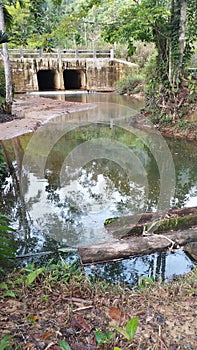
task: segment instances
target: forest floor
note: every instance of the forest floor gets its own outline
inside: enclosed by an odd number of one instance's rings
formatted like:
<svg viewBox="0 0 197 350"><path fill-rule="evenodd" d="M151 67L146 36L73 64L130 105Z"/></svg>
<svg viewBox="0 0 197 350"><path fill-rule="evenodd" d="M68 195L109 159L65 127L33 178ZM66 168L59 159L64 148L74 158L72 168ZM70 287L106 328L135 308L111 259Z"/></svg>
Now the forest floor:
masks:
<svg viewBox="0 0 197 350"><path fill-rule="evenodd" d="M0 349L16 349L75 350L112 350L116 349L129 350L197 350L197 268L182 278L166 283L141 284L135 288L110 285L103 281L92 282L82 273L69 274L68 266L52 265L45 271L40 270L36 279L32 281L36 275L35 271L28 273L25 269L13 272L0 280ZM138 317L138 325L137 332L133 340L129 340L113 327L121 327L125 330L126 325L133 317ZM1 347L2 342L6 343L7 347ZM6 335L12 337L7 340Z"/></svg>

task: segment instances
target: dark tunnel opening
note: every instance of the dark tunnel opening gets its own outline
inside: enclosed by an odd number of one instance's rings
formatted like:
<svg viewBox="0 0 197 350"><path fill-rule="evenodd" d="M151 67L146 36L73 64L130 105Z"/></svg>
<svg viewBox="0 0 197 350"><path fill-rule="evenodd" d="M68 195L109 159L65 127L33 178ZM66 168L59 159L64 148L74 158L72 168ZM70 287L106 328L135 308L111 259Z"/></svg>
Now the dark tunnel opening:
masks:
<svg viewBox="0 0 197 350"><path fill-rule="evenodd" d="M82 85L81 84L81 74L80 70L74 70L70 69L72 70L64 70L63 74L64 80L64 86L66 90L71 89L80 89Z"/></svg>
<svg viewBox="0 0 197 350"><path fill-rule="evenodd" d="M56 90L55 77L56 73L55 70L39 70L37 74L38 83L39 91Z"/></svg>

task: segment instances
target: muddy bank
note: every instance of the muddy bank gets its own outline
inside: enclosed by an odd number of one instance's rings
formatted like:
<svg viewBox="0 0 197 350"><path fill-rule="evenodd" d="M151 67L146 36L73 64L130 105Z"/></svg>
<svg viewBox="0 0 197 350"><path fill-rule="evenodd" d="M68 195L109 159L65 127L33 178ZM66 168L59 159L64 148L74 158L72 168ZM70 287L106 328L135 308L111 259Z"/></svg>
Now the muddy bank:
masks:
<svg viewBox="0 0 197 350"><path fill-rule="evenodd" d="M82 110L86 110L90 108L94 108L94 104L87 104L76 102L72 102L56 100L49 98L34 96L26 95L16 99L13 105L13 116L12 120L8 120L5 115L5 123L1 122L0 127L0 140L4 140L27 133L35 130L51 119L59 116Z"/></svg>
<svg viewBox="0 0 197 350"><path fill-rule="evenodd" d="M148 112L143 112L138 114L133 118L132 116L131 123L132 127L137 128L142 130L146 130L150 132L161 134L166 137L173 137L177 139L184 139L188 140L195 141L197 140L197 120L189 117L186 119L181 120L175 124L171 125L159 124L155 124L151 122L150 115Z"/></svg>

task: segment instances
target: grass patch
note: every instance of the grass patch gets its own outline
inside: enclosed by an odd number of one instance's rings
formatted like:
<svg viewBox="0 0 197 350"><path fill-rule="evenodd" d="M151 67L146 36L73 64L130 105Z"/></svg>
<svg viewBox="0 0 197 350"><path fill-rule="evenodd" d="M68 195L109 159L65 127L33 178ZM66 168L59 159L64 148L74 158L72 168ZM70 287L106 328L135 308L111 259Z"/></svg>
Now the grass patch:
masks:
<svg viewBox="0 0 197 350"><path fill-rule="evenodd" d="M0 327L0 344L8 344L3 349L23 349L27 347L44 349L52 344L57 349L69 347L73 350L86 349L88 344L93 349L113 350L117 348L122 349L154 349L161 349L161 343L163 349L177 348L186 349L195 349L197 329L196 297L197 293L197 268L185 276L166 284L151 282L145 278L140 280L139 286L132 289L127 286L123 287L112 285L104 281L100 282L96 280L92 281L86 277L81 266L75 263L68 265L62 260L55 264L51 261L47 266L38 269L31 264L20 270L16 270L1 278L0 291L1 314ZM192 326L185 330L185 323Z"/></svg>

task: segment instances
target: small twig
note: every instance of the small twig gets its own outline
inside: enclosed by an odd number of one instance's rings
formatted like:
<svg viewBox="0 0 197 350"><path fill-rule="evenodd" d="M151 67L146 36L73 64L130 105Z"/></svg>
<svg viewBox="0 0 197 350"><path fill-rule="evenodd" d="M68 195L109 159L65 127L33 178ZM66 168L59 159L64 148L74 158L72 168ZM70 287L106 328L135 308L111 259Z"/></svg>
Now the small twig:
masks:
<svg viewBox="0 0 197 350"><path fill-rule="evenodd" d="M148 325L147 325L151 333L155 336L156 336L156 337L164 347L165 349L169 349L168 348L165 342L160 336L161 335L157 335L157 333L156 333L151 329L152 325L150 324Z"/></svg>
<svg viewBox="0 0 197 350"><path fill-rule="evenodd" d="M52 342L48 344L46 348L43 349L46 350L50 349L51 346L56 345L56 343Z"/></svg>
<svg viewBox="0 0 197 350"><path fill-rule="evenodd" d="M90 304L94 303L90 300L86 300L81 298L77 298L73 297L69 298L65 297L67 298L63 298L64 300L73 302L76 303L74 302L78 303L76 302L86 304Z"/></svg>
<svg viewBox="0 0 197 350"><path fill-rule="evenodd" d="M80 311L81 311L93 308L93 306L83 306L85 307L78 308L74 310L73 309L73 313Z"/></svg>
<svg viewBox="0 0 197 350"><path fill-rule="evenodd" d="M177 250L178 249L180 248L179 244L178 244L174 241L164 235L160 234L157 235L161 237L162 237L168 240L172 245L171 249L174 249L172 248L176 246Z"/></svg>

